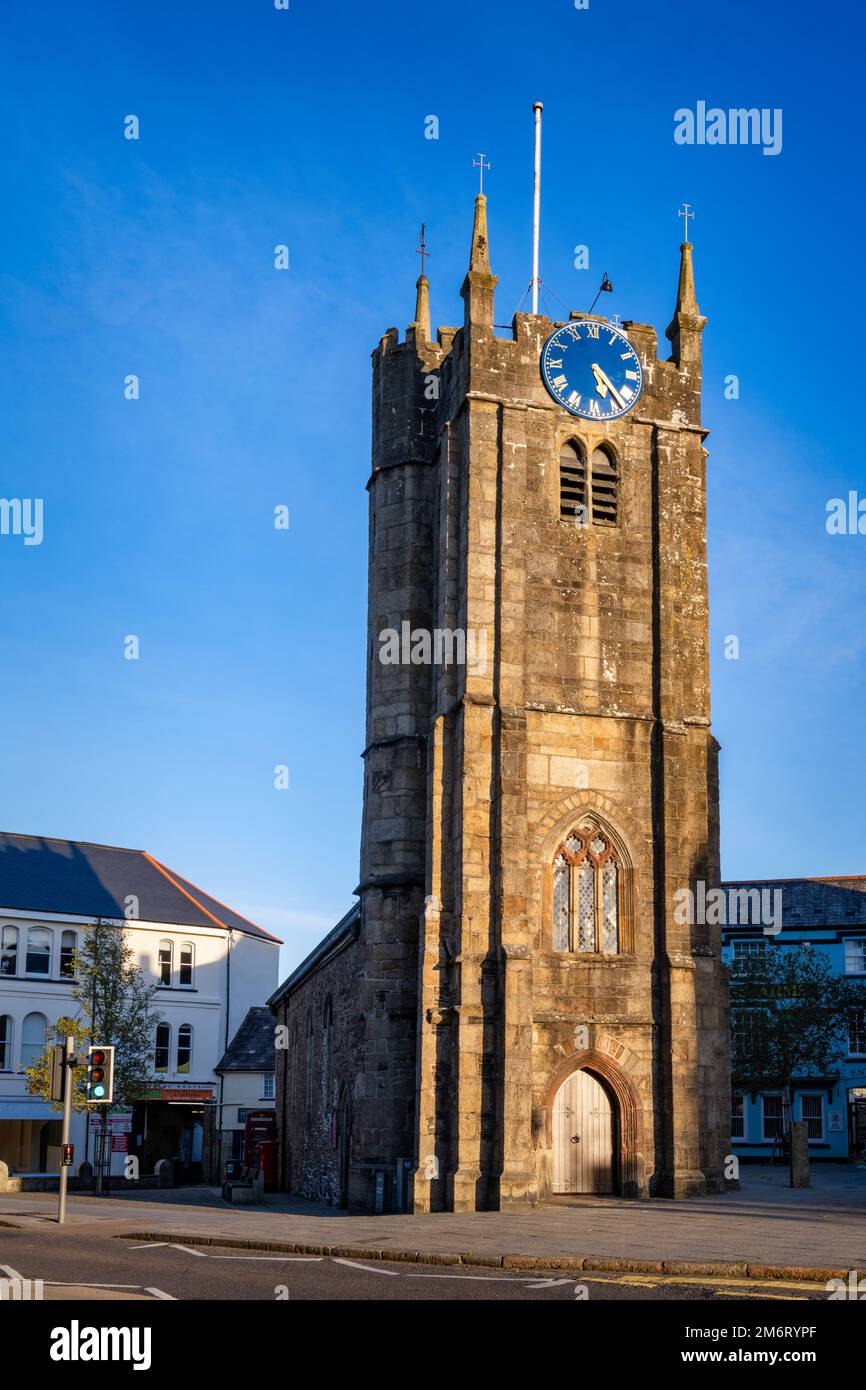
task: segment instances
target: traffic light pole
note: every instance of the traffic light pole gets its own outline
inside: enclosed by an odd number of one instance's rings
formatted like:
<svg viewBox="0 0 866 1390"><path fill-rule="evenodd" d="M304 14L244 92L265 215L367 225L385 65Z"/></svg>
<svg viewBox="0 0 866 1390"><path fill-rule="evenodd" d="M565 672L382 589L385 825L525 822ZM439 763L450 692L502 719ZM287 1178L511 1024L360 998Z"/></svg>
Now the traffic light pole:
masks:
<svg viewBox="0 0 866 1390"><path fill-rule="evenodd" d="M66 1207L68 1172L68 1165L63 1162L64 1148L69 1142L73 1080L73 1058L75 1041L72 1036L67 1036L65 1045L63 1093L63 1110L60 1172L59 1177L59 1189L58 1224L64 1224L66 1217Z"/></svg>

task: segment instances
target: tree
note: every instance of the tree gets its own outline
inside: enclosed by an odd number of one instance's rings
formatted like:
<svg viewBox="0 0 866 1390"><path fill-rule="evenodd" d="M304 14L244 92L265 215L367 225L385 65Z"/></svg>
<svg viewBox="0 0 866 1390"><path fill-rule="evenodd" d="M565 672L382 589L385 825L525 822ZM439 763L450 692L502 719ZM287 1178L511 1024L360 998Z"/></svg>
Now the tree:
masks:
<svg viewBox="0 0 866 1390"><path fill-rule="evenodd" d="M753 1098L766 1090L781 1090L788 1102L788 1112L792 1113L795 1079L837 1074L848 1053L847 1035L852 1010L866 1008L866 983L834 974L828 956L805 943L795 946L770 946L733 964L731 972L731 997L733 1049L732 1078L734 1085L748 1092Z"/></svg>
<svg viewBox="0 0 866 1390"><path fill-rule="evenodd" d="M115 1046L114 1105L130 1106L148 1081L152 1068L152 1033L161 1016L151 1008L157 985L148 983L137 964L122 924L99 919L86 927L80 947L74 955L72 995L79 1007L78 1017L57 1020L57 1037L74 1036L77 1056L84 1058L87 1043L107 1043ZM31 1093L49 1098L52 1043L26 1074ZM84 1089L87 1067L81 1065L74 1067L72 1104L77 1111L85 1108ZM107 1106L100 1106L104 1139Z"/></svg>

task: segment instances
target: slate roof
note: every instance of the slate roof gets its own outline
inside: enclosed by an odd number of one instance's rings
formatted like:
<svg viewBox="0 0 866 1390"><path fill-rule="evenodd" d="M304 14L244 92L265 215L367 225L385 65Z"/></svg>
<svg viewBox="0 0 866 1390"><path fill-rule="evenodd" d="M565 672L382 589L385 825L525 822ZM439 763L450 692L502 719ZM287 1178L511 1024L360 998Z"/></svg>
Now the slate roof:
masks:
<svg viewBox="0 0 866 1390"><path fill-rule="evenodd" d="M0 909L51 912L86 918L124 918L124 902L131 894L139 899L139 919L181 926L218 926L279 943L279 939L247 920L145 852L89 843L0 832Z"/></svg>
<svg viewBox="0 0 866 1390"><path fill-rule="evenodd" d="M805 878L723 882L721 886L724 890L736 889L781 890L782 920L783 930L816 927L856 927L866 923L866 876L843 876L832 878Z"/></svg>
<svg viewBox="0 0 866 1390"><path fill-rule="evenodd" d="M224 1055L214 1068L215 1072L240 1071L275 1071L275 1026L274 1015L268 1007L252 1007L248 1011Z"/></svg>

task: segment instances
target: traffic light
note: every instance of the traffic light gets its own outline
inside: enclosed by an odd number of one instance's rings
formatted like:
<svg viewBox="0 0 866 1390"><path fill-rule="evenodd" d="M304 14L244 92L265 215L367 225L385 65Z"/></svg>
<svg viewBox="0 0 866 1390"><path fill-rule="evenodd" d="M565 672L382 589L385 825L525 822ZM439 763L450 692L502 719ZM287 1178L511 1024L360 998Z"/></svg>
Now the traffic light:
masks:
<svg viewBox="0 0 866 1390"><path fill-rule="evenodd" d="M53 1046L51 1060L50 1085L50 1100L62 1102L65 1100L66 1058L66 1048L63 1043Z"/></svg>
<svg viewBox="0 0 866 1390"><path fill-rule="evenodd" d="M114 1061L115 1051L114 1045L99 1045L89 1046L85 1098L89 1103L111 1103L113 1096Z"/></svg>

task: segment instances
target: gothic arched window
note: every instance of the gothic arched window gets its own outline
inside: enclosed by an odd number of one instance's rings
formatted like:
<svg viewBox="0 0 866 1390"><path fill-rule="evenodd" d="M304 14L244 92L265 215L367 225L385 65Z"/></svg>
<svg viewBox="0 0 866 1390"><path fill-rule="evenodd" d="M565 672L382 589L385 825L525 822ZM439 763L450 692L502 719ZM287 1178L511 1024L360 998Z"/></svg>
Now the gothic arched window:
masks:
<svg viewBox="0 0 866 1390"><path fill-rule="evenodd" d="M590 462L591 478L591 506L592 520L594 524L615 525L617 521L617 491L618 477L616 461L609 449L603 445L593 450Z"/></svg>
<svg viewBox="0 0 866 1390"><path fill-rule="evenodd" d="M588 520L586 501L586 468L585 457L581 448L575 441L568 441L563 447L560 454L560 518L571 521L576 525L586 525Z"/></svg>
<svg viewBox="0 0 866 1390"><path fill-rule="evenodd" d="M287 1062L291 1066L290 1089L290 1108L294 1112L297 1106L298 1080L298 1060L299 1056L298 1045L298 1023L296 1017L292 1024L290 1057Z"/></svg>
<svg viewBox="0 0 866 1390"><path fill-rule="evenodd" d="M306 1109L308 1117L312 1116L314 1097L314 1029L312 1008L309 1008L307 1017L306 1040L307 1044L306 1059Z"/></svg>
<svg viewBox="0 0 866 1390"><path fill-rule="evenodd" d="M620 916L621 866L609 836L595 824L586 823L572 830L554 856L553 875L553 950L560 952L615 954L620 950Z"/></svg>

